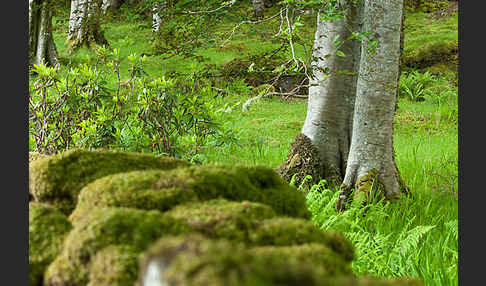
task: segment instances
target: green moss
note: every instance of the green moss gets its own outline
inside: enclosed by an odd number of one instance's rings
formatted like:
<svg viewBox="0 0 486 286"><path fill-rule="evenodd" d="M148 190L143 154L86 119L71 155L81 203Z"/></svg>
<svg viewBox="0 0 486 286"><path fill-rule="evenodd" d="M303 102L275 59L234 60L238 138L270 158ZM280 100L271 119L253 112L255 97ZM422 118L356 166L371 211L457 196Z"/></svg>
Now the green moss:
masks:
<svg viewBox="0 0 486 286"><path fill-rule="evenodd" d="M86 215L90 210L100 207L122 207L152 210L166 211L181 203L193 200L197 200L197 196L195 192L189 189L179 188L175 186L184 182L172 182L173 186L168 186L165 188L153 188L153 184L159 180L164 173L159 170L147 170L145 171L137 171L117 174L103 177L89 184L82 189L79 194L77 207L71 214L69 219L74 223Z"/></svg>
<svg viewBox="0 0 486 286"><path fill-rule="evenodd" d="M94 180L108 175L135 170L158 169L164 170L189 166L188 162L166 157L156 157L151 155L138 153L132 153L104 150L90 151L77 149L68 151L62 154L52 156L44 160L37 160L31 163L29 167L29 191L32 195L35 201L42 202L47 202L53 204L65 214L69 214L76 206L78 193L85 185Z"/></svg>
<svg viewBox="0 0 486 286"><path fill-rule="evenodd" d="M267 257L265 258L272 260L286 260L286 263L290 263L295 265L302 264L307 264L314 267L320 267L325 271L327 276L351 275L352 273L350 261L345 261L344 259L331 249L324 245L319 243L311 243L306 244L287 246L266 246L253 248L249 250L253 255Z"/></svg>
<svg viewBox="0 0 486 286"><path fill-rule="evenodd" d="M341 234L331 230L324 231L319 229L312 223L306 220L290 218L281 218L268 219L261 222L250 234L249 240L252 245L268 245L281 246L296 245L308 243L319 243L328 247L338 254L346 261L352 261L354 257L354 246Z"/></svg>
<svg viewBox="0 0 486 286"><path fill-rule="evenodd" d="M335 277L348 277L348 281L359 281L353 277L349 261L345 261L332 250L321 244L314 243L295 246L276 247L271 246L248 248L241 244L222 239L218 240L212 240L200 235L195 234L178 237L166 237L158 241L145 252L142 262L137 286L141 285L149 274L148 267L157 267L163 281L168 285L249 285L342 285L325 283Z"/></svg>
<svg viewBox="0 0 486 286"><path fill-rule="evenodd" d="M350 263L342 259L324 245L314 243L295 246L276 247L272 246L248 248L241 244L223 239L216 240L207 238L201 235L190 234L185 236L173 237L165 237L152 245L144 254L141 265L139 277L136 285L143 285L146 279L154 273L154 268L158 270L161 284L174 286L191 285L222 285L251 286L270 285L308 285L313 286L332 285L336 286L353 285L423 285L422 280L406 279L381 279L362 277L355 277L351 270Z"/></svg>
<svg viewBox="0 0 486 286"><path fill-rule="evenodd" d="M93 207L106 206L119 206L146 209L157 209L163 211L167 210L179 203L192 200L204 201L219 198L235 201L248 201L264 203L272 207L277 214L298 217L309 218L310 214L306 207L304 195L286 183L270 168L259 166L246 167L248 166L222 165L214 166L209 165L205 166L194 166L187 168L182 168L166 171L137 171L109 176L100 179L85 187L79 197L79 210L74 211L72 220L82 216Z"/></svg>
<svg viewBox="0 0 486 286"><path fill-rule="evenodd" d="M245 201L241 202L233 202L221 199L207 201L181 205L167 212L168 216L181 220L188 224L196 231L201 232L208 236L218 238L225 238L240 241L248 241L253 230L260 220L274 217L275 213L271 207L258 203Z"/></svg>
<svg viewBox="0 0 486 286"><path fill-rule="evenodd" d="M98 252L94 257L90 266L89 277L89 282L87 286L109 285L118 286L133 286L134 281L136 281L139 270L138 256L138 252L130 246L122 245L117 246L111 245Z"/></svg>
<svg viewBox="0 0 486 286"><path fill-rule="evenodd" d="M89 281L89 275L91 268L92 261L99 251L110 245L130 245L135 252L140 252L146 249L148 245L163 236L170 234L179 234L188 230L188 228L180 222L164 215L158 211L148 211L124 208L99 208L88 213L82 220L78 221L73 229L66 238L63 249L53 262L48 268L45 275L45 281L47 285L86 285Z"/></svg>
<svg viewBox="0 0 486 286"><path fill-rule="evenodd" d="M46 268L55 258L61 250L64 238L71 229L71 225L67 219L66 216L47 204L30 202L29 205L29 285L42 285L43 275Z"/></svg>

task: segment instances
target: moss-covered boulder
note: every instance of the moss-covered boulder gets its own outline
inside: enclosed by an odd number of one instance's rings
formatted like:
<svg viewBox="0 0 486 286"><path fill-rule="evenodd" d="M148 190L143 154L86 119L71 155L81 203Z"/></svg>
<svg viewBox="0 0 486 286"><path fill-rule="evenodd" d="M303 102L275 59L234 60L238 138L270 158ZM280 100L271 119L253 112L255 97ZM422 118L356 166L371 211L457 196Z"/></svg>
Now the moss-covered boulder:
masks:
<svg viewBox="0 0 486 286"><path fill-rule="evenodd" d="M166 235L173 234L179 234L188 231L188 227L180 222L157 211L148 211L125 208L100 208L90 212L81 220L75 226L65 239L64 246L61 252L46 270L44 283L51 286L72 285L87 285L90 281L90 275L96 275L92 271L99 271L93 266L96 261L95 257L106 247L114 245L129 245L133 253L139 253L147 248L149 244Z"/></svg>
<svg viewBox="0 0 486 286"><path fill-rule="evenodd" d="M89 282L86 286L98 286L102 285L119 286L133 286L133 282L136 281L139 270L139 263L138 259L139 255L139 251L130 246L124 245L110 245L97 253L92 260L89 271Z"/></svg>
<svg viewBox="0 0 486 286"><path fill-rule="evenodd" d="M276 216L272 208L269 206L259 203L245 201L241 202L233 202L222 199L218 199L208 201L192 203L178 206L166 213L169 216L182 221L189 225L194 230L216 238L222 237L233 240L240 241L249 241L249 236L259 223L259 221Z"/></svg>
<svg viewBox="0 0 486 286"><path fill-rule="evenodd" d="M349 262L353 260L354 256L354 247L341 233L330 230L324 231L319 229L311 222L307 220L293 218L279 217L265 220L257 224L255 228L249 235L249 245L261 245L284 246L297 245L309 243L319 243L325 245L341 256L344 260Z"/></svg>
<svg viewBox="0 0 486 286"><path fill-rule="evenodd" d="M43 278L45 269L55 258L61 250L65 236L71 229L71 225L66 216L47 204L31 202L29 204L29 286L42 285Z"/></svg>
<svg viewBox="0 0 486 286"><path fill-rule="evenodd" d="M190 285L292 285L404 285L424 285L419 280L412 282L408 281L399 281L381 280L369 278L361 279L354 277L349 262L344 261L332 251L322 244L306 244L297 246L248 248L243 245L226 240L208 239L199 235L187 235L189 236L169 237L160 240L151 247L145 254L141 265L139 277L136 285L142 286L153 285L169 285L173 286Z"/></svg>
<svg viewBox="0 0 486 286"><path fill-rule="evenodd" d="M64 213L68 214L75 208L79 191L87 184L99 178L116 173L137 170L159 169L166 170L181 167L188 167L190 164L184 161L173 158L165 157L157 157L152 155L137 153L132 153L104 150L92 151L77 149L60 154L33 161L29 166L29 192L33 197L35 201L42 202L46 202L52 204Z"/></svg>
<svg viewBox="0 0 486 286"><path fill-rule="evenodd" d="M100 206L127 207L143 209L154 209L165 211L181 203L189 201L201 201L222 198L233 201L247 201L263 203L270 206L277 214L294 217L310 218L310 213L306 207L305 196L282 180L276 172L269 168L261 166L254 166L250 167L244 166L215 165L213 166L193 166L186 168L181 168L165 171L136 171L128 173L121 173L101 178L88 185L80 192L78 206L69 219L74 222L92 209Z"/></svg>

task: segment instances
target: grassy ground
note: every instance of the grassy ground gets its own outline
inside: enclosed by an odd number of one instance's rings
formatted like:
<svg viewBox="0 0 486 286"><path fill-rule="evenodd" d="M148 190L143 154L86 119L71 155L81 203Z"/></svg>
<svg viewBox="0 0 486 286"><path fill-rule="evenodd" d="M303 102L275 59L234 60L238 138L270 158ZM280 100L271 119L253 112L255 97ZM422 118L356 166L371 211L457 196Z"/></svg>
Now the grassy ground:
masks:
<svg viewBox="0 0 486 286"><path fill-rule="evenodd" d="M428 285L457 285L457 165L458 147L457 110L457 73L450 69L436 70L426 88L426 101L416 102L403 97L399 99L394 132L394 143L398 168L414 195L414 200L404 199L393 205L377 203L370 206L365 217L357 207L340 215L334 211L335 192L326 189L325 183L312 187L307 196L309 207L313 214L313 221L324 229L338 229L354 242L357 249L357 257L353 263L353 269L356 273L384 277L407 276L422 277ZM241 112L241 108L236 108L233 112L224 114L223 119L228 126L239 131L240 146L232 145L228 147L206 149L202 153L203 163L258 164L276 168L285 160L292 138L300 132L306 113L307 104L305 100L275 97L262 99L252 104L249 112ZM457 15L438 20L432 20L424 13L408 13L405 34L405 51L410 54L424 46L433 43L448 45L451 41L457 41ZM128 65L126 58L131 53L150 53L150 42L152 38L149 19L136 19L137 21L115 21L104 24L105 34L112 47L118 48L122 57L122 78L126 78ZM199 52L210 58L211 63L221 64L243 54L271 48L275 45L259 37L258 33L247 33L255 28L244 26L226 49L211 48ZM66 37L65 22L59 22L53 36L64 64L70 61L75 64L89 62L94 53L84 47L70 56L63 43ZM149 56L145 67L150 76L159 76L169 71L189 71L192 61L175 58L162 62L159 56ZM244 103L250 96L251 90L239 80L229 84L231 92L227 97L215 99L218 105ZM313 36L313 20L309 17L309 27L305 36L311 41ZM237 23L221 23L220 30L227 30Z"/></svg>

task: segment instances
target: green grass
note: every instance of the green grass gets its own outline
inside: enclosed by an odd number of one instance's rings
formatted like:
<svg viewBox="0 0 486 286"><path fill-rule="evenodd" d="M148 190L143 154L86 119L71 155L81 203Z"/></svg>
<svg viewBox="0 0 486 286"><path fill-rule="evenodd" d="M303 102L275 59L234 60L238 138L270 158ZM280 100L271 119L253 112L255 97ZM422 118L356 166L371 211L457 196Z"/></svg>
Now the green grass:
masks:
<svg viewBox="0 0 486 286"><path fill-rule="evenodd" d="M404 199L395 204L374 203L370 205L366 215L362 216L362 210L355 208L343 213L336 213L334 209L336 193L321 186L314 186L307 196L308 204L316 224L324 229L336 229L342 231L357 247L357 256L353 263L353 270L358 274L365 274L382 277L410 276L423 278L427 285L457 285L457 206L457 158L458 154L457 101L457 71L438 69L428 88L426 100L422 102L414 102L404 98L399 98L394 130L394 144L398 169L415 196L413 200ZM284 162L292 140L300 131L306 115L307 102L301 99L265 98L253 103L248 112L241 112L241 105L252 96L251 89L240 81L226 82L226 87L230 92L229 96L215 98L217 106L240 104L230 113L223 114L221 118L226 126L239 131L240 146L213 147L204 149L201 154L204 163L224 163L254 165L264 165L274 168ZM138 19L133 21L115 20L104 25L105 34L111 46L120 50L122 81L128 78L128 65L127 56L131 54L151 54L151 36L150 19ZM430 20L424 13L409 13L406 19L405 52L420 50L424 46L432 44L444 45L457 40L457 15L439 20ZM210 63L223 64L236 57L273 48L277 45L261 37L253 26L243 25L225 49L214 47L198 51L210 59ZM169 71L188 72L193 68L191 59L172 58L163 62L160 56L149 56L144 70L151 76L160 76ZM94 52L85 47L69 55L64 45L66 34L66 23L62 22L54 32L54 39L64 64L71 60L73 64L88 63L93 60ZM306 40L313 40L314 19L308 18L304 33ZM238 22L222 22L218 31L227 33ZM278 22L265 24L274 27ZM195 64L195 69L201 68L201 64ZM297 52L302 55L302 49L298 47ZM258 32L265 28L260 26Z"/></svg>

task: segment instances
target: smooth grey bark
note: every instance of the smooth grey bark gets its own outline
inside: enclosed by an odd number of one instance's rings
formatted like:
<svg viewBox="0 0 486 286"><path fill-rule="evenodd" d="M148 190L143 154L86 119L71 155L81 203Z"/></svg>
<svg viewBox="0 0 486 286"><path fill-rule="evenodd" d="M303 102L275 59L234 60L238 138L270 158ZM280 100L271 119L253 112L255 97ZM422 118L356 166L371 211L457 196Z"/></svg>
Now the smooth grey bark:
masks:
<svg viewBox="0 0 486 286"><path fill-rule="evenodd" d="M101 45L106 45L108 43L101 30L101 22L100 18L102 14L101 12L102 0L71 0L71 7L67 40L70 47L75 49L85 44L89 46L93 43Z"/></svg>
<svg viewBox="0 0 486 286"><path fill-rule="evenodd" d="M264 13L264 0L252 0L253 10L255 18L256 17L263 17Z"/></svg>
<svg viewBox="0 0 486 286"><path fill-rule="evenodd" d="M307 115L301 133L307 136L317 149L324 172L323 177L335 183L341 183L345 173L352 134L353 113L355 100L357 76L360 54L360 42L356 40L344 40L352 35L352 31L360 31L360 7L346 3L346 18L333 21L325 22L320 19L320 14L318 14L313 53L313 60L312 65L313 77L310 81ZM334 40L337 36L339 41L344 41L339 47ZM345 56L340 56L335 52L338 48Z"/></svg>
<svg viewBox="0 0 486 286"><path fill-rule="evenodd" d="M48 5L48 1L36 0L29 0L29 64L33 65L34 64L39 65L43 63L47 65L55 66L59 63L57 49L54 42L51 28L52 26L52 13Z"/></svg>
<svg viewBox="0 0 486 286"><path fill-rule="evenodd" d="M400 37L403 8L403 0L370 1L365 0L364 13L363 31L370 32L371 38L377 41L378 45L373 53L373 46L370 40L363 40L354 114L353 133L345 178L343 184L347 186L353 186L358 179L373 169L378 170L379 178L384 188L386 198L392 201L398 198L400 194L400 188L394 159L393 140L393 119L395 111L397 88L397 82L399 74Z"/></svg>

